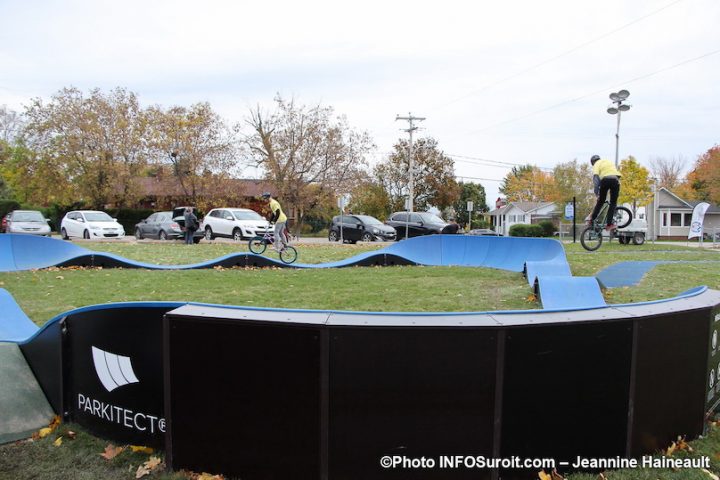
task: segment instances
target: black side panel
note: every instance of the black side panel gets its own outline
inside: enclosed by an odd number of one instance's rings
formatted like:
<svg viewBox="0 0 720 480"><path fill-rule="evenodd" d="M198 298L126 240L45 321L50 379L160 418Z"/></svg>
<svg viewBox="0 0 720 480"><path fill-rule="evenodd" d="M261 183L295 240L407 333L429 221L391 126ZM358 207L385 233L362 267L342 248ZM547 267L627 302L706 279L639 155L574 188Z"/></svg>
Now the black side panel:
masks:
<svg viewBox="0 0 720 480"><path fill-rule="evenodd" d="M665 448L680 435L694 438L703 433L703 416L707 378L705 369L708 361L707 345L709 341L710 321L710 311L708 309L666 315L638 320L637 358L634 418L631 445L631 454L638 455ZM720 360L719 355L715 362L716 368Z"/></svg>
<svg viewBox="0 0 720 480"><path fill-rule="evenodd" d="M164 314L173 307L156 307L99 309L75 314L67 318L65 361L67 375L64 379L66 408L70 413L71 419L83 425L96 435L120 442L163 447L165 425L164 414L162 348L162 322Z"/></svg>
<svg viewBox="0 0 720 480"><path fill-rule="evenodd" d="M28 343L19 346L54 411L59 415L63 415L62 390L63 363L62 358L62 339L60 322L55 322L44 329Z"/></svg>
<svg viewBox="0 0 720 480"><path fill-rule="evenodd" d="M630 321L589 324L513 328L509 330L506 338L503 418L501 456L505 458L515 455L525 458L553 458L559 461L571 461L578 455L593 458L608 458L625 455L627 435L627 413L629 403L632 337L632 325ZM530 472L532 478L536 478L536 472Z"/></svg>
<svg viewBox="0 0 720 480"><path fill-rule="evenodd" d="M218 472L245 480L320 479L320 328L247 322L217 321L201 318L185 318L168 315L169 383L172 456L169 460L173 469Z"/></svg>
<svg viewBox="0 0 720 480"><path fill-rule="evenodd" d="M59 267L67 267L71 266L86 267L93 267L94 254L85 254L87 255L82 255L60 263L55 266Z"/></svg>
<svg viewBox="0 0 720 480"><path fill-rule="evenodd" d="M383 456L427 457L438 461L439 455L492 455L497 332L492 329L392 328L388 327L346 328L330 328L329 421L329 478L346 480L387 479L432 479L489 478L490 470L460 468L443 469L381 468L380 461Z"/></svg>

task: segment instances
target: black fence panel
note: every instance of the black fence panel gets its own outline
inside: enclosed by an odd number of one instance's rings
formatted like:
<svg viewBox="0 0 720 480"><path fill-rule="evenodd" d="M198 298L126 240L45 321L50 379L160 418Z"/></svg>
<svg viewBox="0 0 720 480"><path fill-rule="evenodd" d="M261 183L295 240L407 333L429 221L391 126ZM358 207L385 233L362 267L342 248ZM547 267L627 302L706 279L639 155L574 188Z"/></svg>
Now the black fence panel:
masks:
<svg viewBox="0 0 720 480"><path fill-rule="evenodd" d="M172 421L169 434L173 441L167 450L167 461L176 469L219 472L245 480L296 479L318 479L320 474L320 388L320 328L247 322L215 321L206 319L169 316L167 325L168 389L166 400Z"/></svg>

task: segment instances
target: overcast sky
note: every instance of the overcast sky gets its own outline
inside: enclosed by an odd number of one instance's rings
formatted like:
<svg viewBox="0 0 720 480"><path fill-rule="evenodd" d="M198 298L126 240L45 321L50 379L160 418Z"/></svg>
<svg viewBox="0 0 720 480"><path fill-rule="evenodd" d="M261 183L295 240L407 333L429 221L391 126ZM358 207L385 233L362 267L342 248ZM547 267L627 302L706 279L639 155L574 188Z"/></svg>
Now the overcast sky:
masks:
<svg viewBox="0 0 720 480"><path fill-rule="evenodd" d="M371 160L376 163L404 133L407 123L395 121L396 115L426 117L419 135L435 137L446 154L453 156L458 177L483 183L492 206L500 181L512 165L530 163L546 168L575 159L586 161L595 153L614 160L616 117L606 113L609 92L629 89L631 110L623 114L620 129L620 158L632 155L647 167L651 158L684 158L689 169L695 159L720 141L720 0L604 0L404 1L290 1L82 0L0 0L0 104L19 111L34 97L48 98L61 88L72 86L82 89L124 87L138 94L142 104L185 105L207 100L230 123L241 121L251 105L271 103L276 92L305 104L323 103L346 115L352 127L370 132L378 147Z"/></svg>

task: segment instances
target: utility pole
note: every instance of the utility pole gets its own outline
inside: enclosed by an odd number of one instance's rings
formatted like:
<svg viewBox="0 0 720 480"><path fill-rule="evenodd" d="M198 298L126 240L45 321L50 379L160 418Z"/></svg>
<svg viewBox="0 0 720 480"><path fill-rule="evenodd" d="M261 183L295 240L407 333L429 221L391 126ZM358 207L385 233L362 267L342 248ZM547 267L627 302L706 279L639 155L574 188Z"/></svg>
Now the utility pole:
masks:
<svg viewBox="0 0 720 480"><path fill-rule="evenodd" d="M396 116L396 120L404 120L408 122L409 128L403 130L409 133L409 180L408 189L409 193L408 204L408 212L414 212L414 207L413 203L414 195L414 164L413 141L413 132L419 128L413 123L416 121L424 121L426 117L416 117L409 113L407 117Z"/></svg>

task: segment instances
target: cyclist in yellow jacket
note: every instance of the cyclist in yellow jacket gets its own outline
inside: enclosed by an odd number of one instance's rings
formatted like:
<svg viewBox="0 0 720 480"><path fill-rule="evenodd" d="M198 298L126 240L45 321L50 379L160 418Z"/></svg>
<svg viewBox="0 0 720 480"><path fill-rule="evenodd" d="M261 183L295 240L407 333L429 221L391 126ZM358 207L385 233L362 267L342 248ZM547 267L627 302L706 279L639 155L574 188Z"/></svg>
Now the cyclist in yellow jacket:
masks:
<svg viewBox="0 0 720 480"><path fill-rule="evenodd" d="M274 234L275 242L274 242L276 250L279 252L288 245L285 231L286 227L287 218L283 211L279 202L271 196L270 192L266 192L261 196L269 202L269 207L271 211L271 217L270 222L275 223Z"/></svg>
<svg viewBox="0 0 720 480"><path fill-rule="evenodd" d="M594 192L597 196L597 201L591 216L589 223L591 224L596 218L606 199L608 191L610 194L609 206L606 219L606 230L610 231L618 227L613 223L613 218L620 190L620 181L621 175L612 162L606 159L602 159L597 155L593 155L590 160L592 165L593 173Z"/></svg>

